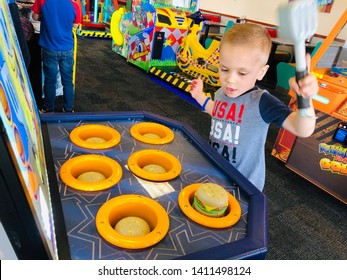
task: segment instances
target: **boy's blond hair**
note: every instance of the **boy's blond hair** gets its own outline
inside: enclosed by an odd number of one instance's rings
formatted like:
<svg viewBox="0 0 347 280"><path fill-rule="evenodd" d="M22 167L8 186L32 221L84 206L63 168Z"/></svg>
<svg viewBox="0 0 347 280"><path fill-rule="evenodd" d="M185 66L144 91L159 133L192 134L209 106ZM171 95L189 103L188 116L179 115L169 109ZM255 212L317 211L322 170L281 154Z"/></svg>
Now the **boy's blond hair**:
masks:
<svg viewBox="0 0 347 280"><path fill-rule="evenodd" d="M258 49L262 55L262 59L265 65L268 60L272 45L272 41L270 36L266 29L262 26L257 24L249 23L245 23L243 24L237 24L230 28L225 32L221 41L220 48L222 48L223 44L236 45L242 45L253 48Z"/></svg>

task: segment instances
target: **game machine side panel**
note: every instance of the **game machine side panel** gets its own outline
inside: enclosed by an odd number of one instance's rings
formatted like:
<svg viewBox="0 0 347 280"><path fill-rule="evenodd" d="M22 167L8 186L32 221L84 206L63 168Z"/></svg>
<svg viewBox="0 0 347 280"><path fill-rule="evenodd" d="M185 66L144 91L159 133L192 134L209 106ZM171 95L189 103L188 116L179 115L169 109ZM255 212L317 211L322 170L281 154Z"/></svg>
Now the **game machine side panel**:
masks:
<svg viewBox="0 0 347 280"><path fill-rule="evenodd" d="M167 8L156 8L156 21L152 46L152 55L151 57L150 68L154 67L168 71L173 70L177 71L176 53L179 45L181 44L184 37L186 37L188 28L188 24L186 16L186 13L180 10L175 10Z"/></svg>
<svg viewBox="0 0 347 280"><path fill-rule="evenodd" d="M188 23L186 15L198 11L199 7L199 1L195 0L191 1L182 0L174 1L151 0L147 1L156 9L157 17L155 27L156 25L153 47L153 53L151 62L152 74L156 69L168 72L176 71L176 73L179 69L176 60L176 54L178 46L182 43L183 38L186 37L188 29Z"/></svg>
<svg viewBox="0 0 347 280"><path fill-rule="evenodd" d="M304 139L296 137L284 129L280 129L272 154L286 163L286 166L330 194L347 204L347 134L346 130L347 124L347 74L346 70L347 52L347 45L345 39L347 35L347 9L337 22L327 37L312 58L311 67L317 78L319 85L318 97L326 101L320 102L314 99L313 104L316 111L316 125L314 133L309 137ZM294 94L290 89L289 93L292 97L289 106L294 107L295 100Z"/></svg>
<svg viewBox="0 0 347 280"><path fill-rule="evenodd" d="M152 52L152 44L154 33L154 27L156 19L156 12L153 6L147 3L137 6L133 6L133 11L131 15L131 23L129 29L130 37L128 43L128 48L127 61L133 64L146 71L148 71Z"/></svg>
<svg viewBox="0 0 347 280"><path fill-rule="evenodd" d="M1 188L1 222L19 259L56 259L60 257L64 258L63 249L58 248L55 229L59 225L54 222L54 215L59 212L59 206L52 207L52 191L46 168L45 155L40 121L32 90L20 50L16 34L13 27L6 0L0 0L0 21L0 94L1 106L0 110L1 124L1 153L2 157L0 166Z"/></svg>
<svg viewBox="0 0 347 280"><path fill-rule="evenodd" d="M112 44L111 48L116 54L120 55L126 59L128 55L128 47L130 35L130 29L132 14L132 12L125 9L125 7L121 7L121 8L114 12L112 15L110 23L110 28L112 39Z"/></svg>
<svg viewBox="0 0 347 280"><path fill-rule="evenodd" d="M132 35L137 33L142 30L136 29L134 31L134 27L132 25L133 13L136 12L135 8L143 3L137 0L131 0L130 10L128 5L120 7L113 12L111 17L110 24L110 28L112 41L112 45L111 47L114 52L126 58L128 57L128 50L129 40ZM147 0L142 2L147 3Z"/></svg>

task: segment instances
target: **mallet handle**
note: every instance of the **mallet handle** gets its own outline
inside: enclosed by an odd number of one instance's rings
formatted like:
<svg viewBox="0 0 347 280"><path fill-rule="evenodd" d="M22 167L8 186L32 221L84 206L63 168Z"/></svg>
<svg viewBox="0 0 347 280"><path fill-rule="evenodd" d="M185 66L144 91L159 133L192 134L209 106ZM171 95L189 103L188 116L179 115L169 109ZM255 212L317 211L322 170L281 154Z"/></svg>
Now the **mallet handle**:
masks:
<svg viewBox="0 0 347 280"><path fill-rule="evenodd" d="M296 94L298 109L302 109L309 108L310 106L310 100L309 98L305 98ZM298 81L303 78L307 75L308 75L308 70L306 69L303 71L296 71L296 81Z"/></svg>

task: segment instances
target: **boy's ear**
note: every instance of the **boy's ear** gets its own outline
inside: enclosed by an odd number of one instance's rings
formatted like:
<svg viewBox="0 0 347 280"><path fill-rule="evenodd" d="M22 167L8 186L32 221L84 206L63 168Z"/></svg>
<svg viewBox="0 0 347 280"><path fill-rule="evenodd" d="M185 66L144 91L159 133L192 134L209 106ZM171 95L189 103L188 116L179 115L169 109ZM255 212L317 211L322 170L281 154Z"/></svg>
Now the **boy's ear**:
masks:
<svg viewBox="0 0 347 280"><path fill-rule="evenodd" d="M269 68L269 65L265 65L265 66L260 69L262 70L260 70L258 75L257 78L258 81L262 80L265 75L267 72Z"/></svg>

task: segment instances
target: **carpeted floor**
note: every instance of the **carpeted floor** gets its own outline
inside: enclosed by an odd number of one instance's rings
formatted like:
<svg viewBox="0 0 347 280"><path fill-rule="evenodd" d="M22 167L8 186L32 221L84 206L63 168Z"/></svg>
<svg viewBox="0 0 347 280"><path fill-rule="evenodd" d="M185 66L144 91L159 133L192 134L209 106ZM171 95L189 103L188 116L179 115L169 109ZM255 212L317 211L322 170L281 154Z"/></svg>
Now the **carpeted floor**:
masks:
<svg viewBox="0 0 347 280"><path fill-rule="evenodd" d="M347 260L347 206L286 168L283 163L271 156L271 151L277 135L278 127L270 126L266 147L267 165L267 176L264 192L267 196L268 208L268 235L269 241L267 259L335 259ZM166 87L156 81L154 77L139 68L130 64L122 57L114 53L111 49L111 41L78 37L76 84L76 111L90 112L111 111L146 111L161 115L188 124L207 140L210 126L210 117L204 113L193 103L189 96ZM286 95L272 92L285 101L289 99Z"/></svg>

